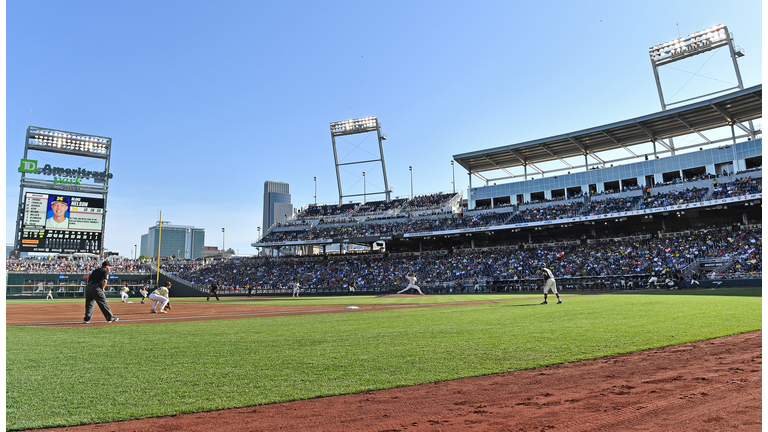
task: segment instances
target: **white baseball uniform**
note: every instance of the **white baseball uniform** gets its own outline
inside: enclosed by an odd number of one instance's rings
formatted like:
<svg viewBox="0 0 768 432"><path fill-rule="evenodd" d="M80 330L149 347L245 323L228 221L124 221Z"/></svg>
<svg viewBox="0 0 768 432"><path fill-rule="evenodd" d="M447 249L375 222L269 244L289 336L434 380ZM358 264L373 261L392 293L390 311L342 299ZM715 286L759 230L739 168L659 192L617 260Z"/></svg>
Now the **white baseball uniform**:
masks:
<svg viewBox="0 0 768 432"><path fill-rule="evenodd" d="M414 276L406 276L406 278L409 282L408 286L404 289L402 290L397 293L398 294L402 293L412 288L418 291L420 295L424 295L423 293L417 285L415 285L417 278Z"/></svg>

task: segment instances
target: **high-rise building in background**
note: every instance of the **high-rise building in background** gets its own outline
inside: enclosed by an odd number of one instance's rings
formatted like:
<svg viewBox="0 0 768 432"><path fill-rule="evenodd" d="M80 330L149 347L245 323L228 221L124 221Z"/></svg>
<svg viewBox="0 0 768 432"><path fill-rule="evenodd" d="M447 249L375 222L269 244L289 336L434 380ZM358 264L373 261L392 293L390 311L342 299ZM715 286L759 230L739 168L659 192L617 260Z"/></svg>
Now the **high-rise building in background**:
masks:
<svg viewBox="0 0 768 432"><path fill-rule="evenodd" d="M262 228L264 233L275 223L283 221L289 216L293 214L293 207L291 203L291 199L288 183L272 181L265 181L264 186L263 213L263 224Z"/></svg>
<svg viewBox="0 0 768 432"><path fill-rule="evenodd" d="M162 221L162 230L160 230L160 222L148 229L148 233L141 236L141 243L140 254L149 256L154 258L158 256L158 242L160 245L159 257L165 257L174 256L179 258L192 259L204 257L204 250L205 230L202 228L196 228L192 226L174 225L166 221Z"/></svg>

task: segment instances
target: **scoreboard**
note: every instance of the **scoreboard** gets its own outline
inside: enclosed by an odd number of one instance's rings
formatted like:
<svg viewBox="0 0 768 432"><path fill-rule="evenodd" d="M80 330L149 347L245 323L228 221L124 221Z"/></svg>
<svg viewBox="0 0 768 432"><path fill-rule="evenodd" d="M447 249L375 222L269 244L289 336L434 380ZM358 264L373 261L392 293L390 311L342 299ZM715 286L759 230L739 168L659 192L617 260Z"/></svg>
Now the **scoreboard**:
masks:
<svg viewBox="0 0 768 432"><path fill-rule="evenodd" d="M35 193L27 192L24 197L23 220L21 228L21 244L20 251L29 252L72 253L90 253L99 254L102 249L102 245L104 214L104 199L79 196L43 193Z"/></svg>

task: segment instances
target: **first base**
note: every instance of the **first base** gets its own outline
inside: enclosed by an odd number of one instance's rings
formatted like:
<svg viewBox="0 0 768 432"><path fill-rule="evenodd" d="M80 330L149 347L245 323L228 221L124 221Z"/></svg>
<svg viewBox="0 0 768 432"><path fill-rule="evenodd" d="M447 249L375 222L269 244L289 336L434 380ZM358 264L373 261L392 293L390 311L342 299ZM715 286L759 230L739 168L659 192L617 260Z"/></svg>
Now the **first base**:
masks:
<svg viewBox="0 0 768 432"><path fill-rule="evenodd" d="M348 306L344 309L359 309L359 307L355 306Z"/></svg>

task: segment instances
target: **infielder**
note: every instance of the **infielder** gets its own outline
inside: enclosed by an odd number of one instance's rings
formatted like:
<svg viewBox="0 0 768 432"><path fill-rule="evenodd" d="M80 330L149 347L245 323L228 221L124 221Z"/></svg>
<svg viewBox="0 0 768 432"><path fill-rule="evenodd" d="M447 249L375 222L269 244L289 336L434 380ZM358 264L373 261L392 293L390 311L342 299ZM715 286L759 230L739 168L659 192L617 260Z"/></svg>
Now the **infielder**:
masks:
<svg viewBox="0 0 768 432"><path fill-rule="evenodd" d="M164 309L169 301L169 290L171 286L171 282L165 282L164 285L156 289L156 290L149 294L149 298L154 301L150 313L167 313ZM160 304L159 310L155 310L155 307Z"/></svg>
<svg viewBox="0 0 768 432"><path fill-rule="evenodd" d="M658 287L658 279L654 272L648 282L647 288L651 288L650 287L652 283L656 289L660 289Z"/></svg>
<svg viewBox="0 0 768 432"><path fill-rule="evenodd" d="M423 293L417 285L415 285L415 284L417 280L416 276L406 275L406 279L410 282L409 283L406 288L402 290L397 293L398 294L402 293L412 288L418 291L420 295L424 295Z"/></svg>
<svg viewBox="0 0 768 432"><path fill-rule="evenodd" d="M139 292L142 296L141 304L145 304L145 301L148 296L148 293L146 285L139 289Z"/></svg>
<svg viewBox="0 0 768 432"><path fill-rule="evenodd" d="M300 289L300 284L297 282L296 281L293 285L293 293L292 297L299 297Z"/></svg>
<svg viewBox="0 0 768 432"><path fill-rule="evenodd" d="M542 271L544 274L545 283L544 290L544 300L542 304L548 304L547 300L548 292L551 290L557 296L558 300L557 304L562 304L562 301L557 290L555 279L553 273L547 268L543 266Z"/></svg>
<svg viewBox="0 0 768 432"><path fill-rule="evenodd" d="M218 292L219 287L216 283L212 283L209 289L209 293L207 297L206 302L210 300L211 295L214 295L217 301L219 301Z"/></svg>
<svg viewBox="0 0 768 432"><path fill-rule="evenodd" d="M121 302L125 302L127 301L129 296L128 295L129 288L127 286L127 282L123 282L123 285L120 290Z"/></svg>
<svg viewBox="0 0 768 432"><path fill-rule="evenodd" d="M52 290L53 289L49 289L47 293L46 301L48 299L53 299Z"/></svg>

